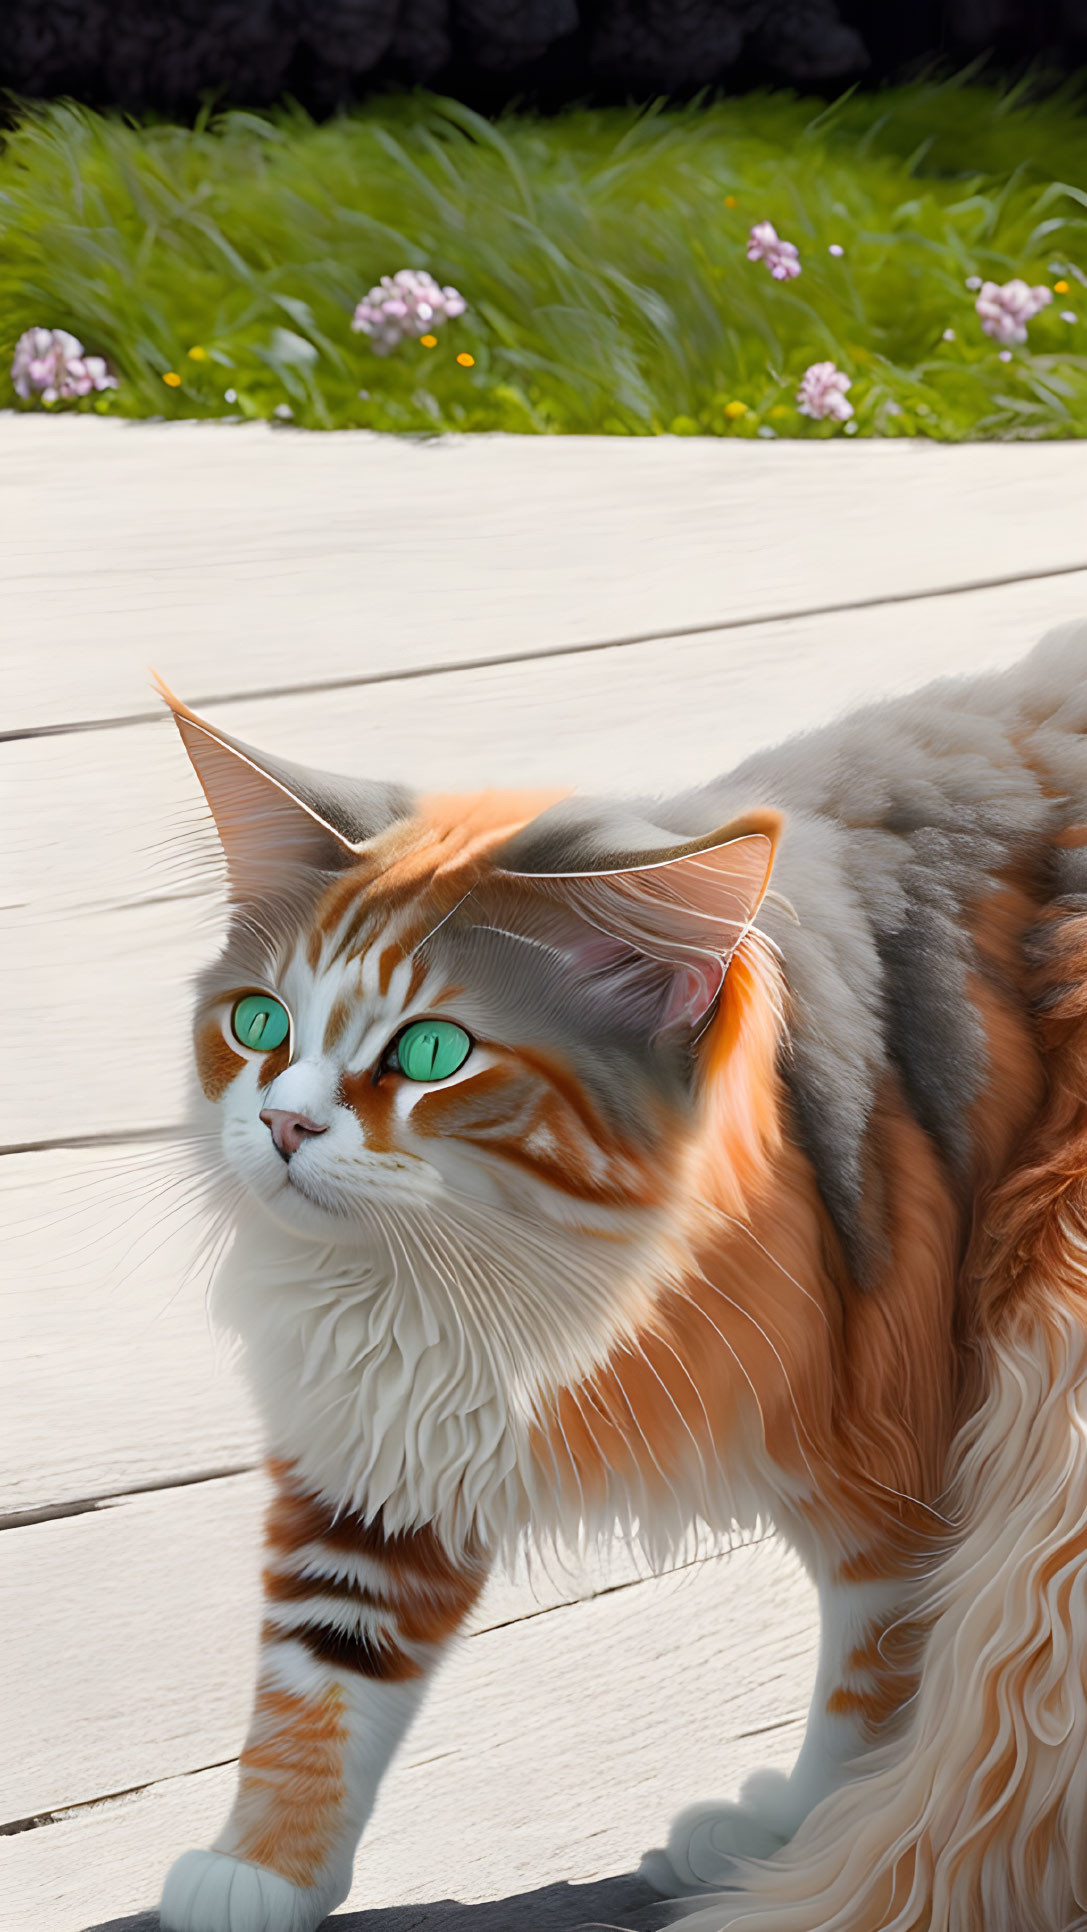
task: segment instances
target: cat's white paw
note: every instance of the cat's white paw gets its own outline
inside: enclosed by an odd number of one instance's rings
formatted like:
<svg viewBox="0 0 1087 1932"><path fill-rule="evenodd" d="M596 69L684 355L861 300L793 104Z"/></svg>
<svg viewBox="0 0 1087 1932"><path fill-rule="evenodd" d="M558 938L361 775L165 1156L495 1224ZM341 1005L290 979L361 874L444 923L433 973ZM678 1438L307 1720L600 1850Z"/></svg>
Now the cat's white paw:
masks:
<svg viewBox="0 0 1087 1932"><path fill-rule="evenodd" d="M767 1859L782 1848L791 1833L778 1816L771 1822L761 1808L721 1801L697 1804L680 1813L672 1825L666 1847L648 1852L642 1860L639 1873L661 1896L679 1898L743 1885L743 1859ZM771 1804L766 1811L778 1810Z"/></svg>
<svg viewBox="0 0 1087 1932"><path fill-rule="evenodd" d="M339 1899L322 1890L298 1887L276 1872L218 1851L189 1850L178 1859L167 1874L159 1907L162 1932L314 1932Z"/></svg>

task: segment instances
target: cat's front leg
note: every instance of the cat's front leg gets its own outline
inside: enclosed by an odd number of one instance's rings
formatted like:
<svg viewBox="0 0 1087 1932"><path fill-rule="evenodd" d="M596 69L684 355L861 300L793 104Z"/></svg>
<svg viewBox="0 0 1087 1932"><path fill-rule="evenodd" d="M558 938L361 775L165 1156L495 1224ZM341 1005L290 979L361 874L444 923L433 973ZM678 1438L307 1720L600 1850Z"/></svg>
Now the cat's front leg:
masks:
<svg viewBox="0 0 1087 1932"><path fill-rule="evenodd" d="M212 1849L186 1852L167 1875L160 1908L163 1932L311 1932L349 1891L354 1850L374 1803L383 1774L420 1704L430 1673L480 1593L487 1565L476 1552L451 1553L429 1527L390 1536L352 1511L336 1511L295 1483L288 1466L274 1465L278 1491L269 1513L260 1675L232 1814Z"/></svg>

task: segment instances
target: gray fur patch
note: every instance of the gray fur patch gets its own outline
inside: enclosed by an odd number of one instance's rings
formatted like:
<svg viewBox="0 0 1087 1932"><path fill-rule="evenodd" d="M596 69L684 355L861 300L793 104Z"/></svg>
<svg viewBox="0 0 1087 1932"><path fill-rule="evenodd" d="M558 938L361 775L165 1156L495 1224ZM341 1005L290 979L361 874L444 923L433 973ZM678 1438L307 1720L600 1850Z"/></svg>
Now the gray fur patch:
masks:
<svg viewBox="0 0 1087 1932"><path fill-rule="evenodd" d="M631 852L705 835L756 808L777 808L786 818L773 883L758 924L782 951L790 997L790 1041L783 1064L797 1130L858 1281L873 1280L886 1249L878 1191L867 1186L869 1129L881 1086L894 1080L951 1174L962 1176L970 1155L968 1113L987 1077L985 1037L966 982L979 965L969 930L970 915L1004 868L1026 866L1045 892L1082 890L1087 882L1087 853L1053 850L1048 841L1061 826L1087 821L1087 625L1056 632L1011 672L933 684L917 694L876 705L747 760L731 775L665 801L570 801L541 817L519 840L518 861L523 870L605 869Z"/></svg>

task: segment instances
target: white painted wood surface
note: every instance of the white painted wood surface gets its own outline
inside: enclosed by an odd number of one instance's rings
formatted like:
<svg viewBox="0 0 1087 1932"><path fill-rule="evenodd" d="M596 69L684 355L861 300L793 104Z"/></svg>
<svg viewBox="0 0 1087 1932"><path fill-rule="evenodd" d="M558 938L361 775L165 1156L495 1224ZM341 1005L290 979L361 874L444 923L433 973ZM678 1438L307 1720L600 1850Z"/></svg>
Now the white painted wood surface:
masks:
<svg viewBox="0 0 1087 1932"><path fill-rule="evenodd" d="M199 696L381 674L434 665L867 600L1013 574L1087 565L1080 450L1073 444L941 447L923 442L834 444L683 439L475 438L394 441L363 432L324 437L258 426L180 424L156 428L92 419L7 417L0 426L0 527L4 528L6 645L0 687L0 729L24 728L148 710L145 668L152 649ZM43 678L43 645L57 674Z"/></svg>
<svg viewBox="0 0 1087 1932"><path fill-rule="evenodd" d="M1054 621L1087 614L1087 453L1079 446L980 448L489 439L430 446L232 429L0 418L3 644L0 654L0 921L4 1103L0 1154L0 1513L0 1617L0 1821L55 1820L0 1837L0 1932L86 1932L148 1906L173 1853L208 1836L225 1807L249 1694L262 1477L238 1472L257 1454L246 1398L207 1334L200 1279L183 1279L191 1238L167 1214L168 1143L183 1103L185 978L214 942L213 884L171 872L157 842L194 816L193 784L167 725L100 723L149 713L148 661L236 732L292 756L442 787L514 780L657 789L721 769L761 743L932 675L1012 662ZM341 1924L377 1932L565 1932L587 1918L641 1925L648 1895L624 1877L679 1804L794 1754L813 1666L814 1624L809 1590L778 1550L701 1559L678 1576L638 1582L621 1556L605 1575L499 1581L436 1692L382 1800Z"/></svg>
<svg viewBox="0 0 1087 1932"><path fill-rule="evenodd" d="M0 1518L169 1481L177 1483L216 1469L235 1469L259 1460L257 1435L244 1388L211 1333L204 1306L205 1273L191 1274L203 1226L198 1204L162 1196L171 1148L140 1142L116 1147L55 1150L0 1159L0 1225L4 1230L0 1301Z"/></svg>

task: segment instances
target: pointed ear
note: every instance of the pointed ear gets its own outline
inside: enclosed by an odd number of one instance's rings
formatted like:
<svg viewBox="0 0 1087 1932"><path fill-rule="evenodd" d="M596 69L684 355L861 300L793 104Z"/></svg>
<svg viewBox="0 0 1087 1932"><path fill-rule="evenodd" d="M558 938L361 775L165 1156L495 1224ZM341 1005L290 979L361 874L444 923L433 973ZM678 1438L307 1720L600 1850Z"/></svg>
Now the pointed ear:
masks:
<svg viewBox="0 0 1087 1932"><path fill-rule="evenodd" d="M505 873L561 903L576 914L584 935L567 947L574 970L611 983L614 995L625 1007L650 1011L654 1034L696 1027L707 1015L721 991L729 959L753 921L767 889L783 821L777 812L755 812L705 837L668 848L631 854L619 865L610 857L606 869L563 873Z"/></svg>
<svg viewBox="0 0 1087 1932"><path fill-rule="evenodd" d="M391 786L367 784L272 758L211 725L177 698L156 674L156 685L170 709L212 813L227 862L231 899L251 903L277 893L304 871L338 872L355 863L364 844L412 808L409 795Z"/></svg>

